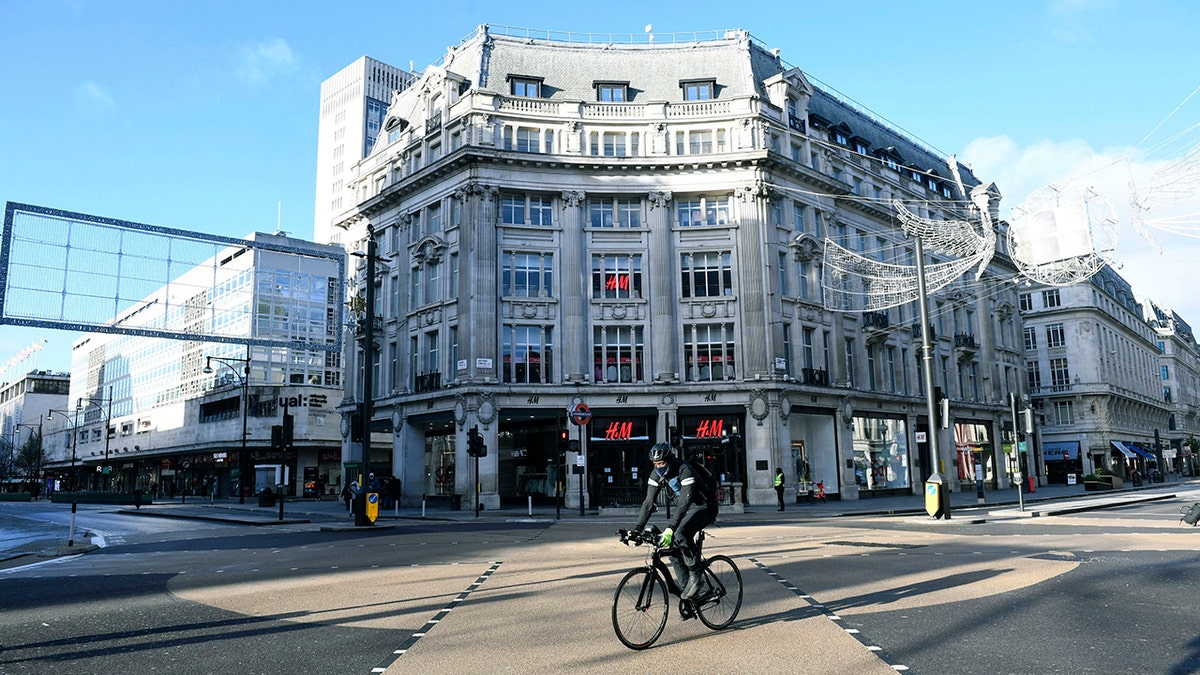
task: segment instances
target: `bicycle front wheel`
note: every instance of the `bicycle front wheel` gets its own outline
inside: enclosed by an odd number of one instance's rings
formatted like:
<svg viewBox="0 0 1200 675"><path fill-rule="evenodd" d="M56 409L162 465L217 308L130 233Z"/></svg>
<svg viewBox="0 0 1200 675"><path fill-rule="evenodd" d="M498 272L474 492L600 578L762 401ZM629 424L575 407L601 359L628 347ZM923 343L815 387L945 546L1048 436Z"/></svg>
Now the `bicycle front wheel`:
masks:
<svg viewBox="0 0 1200 675"><path fill-rule="evenodd" d="M706 586L694 600L699 618L709 629L718 630L728 627L734 620L740 610L743 596L742 578L739 570L732 560L726 556L718 555L708 559L703 573Z"/></svg>
<svg viewBox="0 0 1200 675"><path fill-rule="evenodd" d="M648 648L660 637L668 618L669 609L667 588L664 580L651 568L640 568L628 572L619 583L614 595L612 607L612 625L619 640L630 649L640 650Z"/></svg>

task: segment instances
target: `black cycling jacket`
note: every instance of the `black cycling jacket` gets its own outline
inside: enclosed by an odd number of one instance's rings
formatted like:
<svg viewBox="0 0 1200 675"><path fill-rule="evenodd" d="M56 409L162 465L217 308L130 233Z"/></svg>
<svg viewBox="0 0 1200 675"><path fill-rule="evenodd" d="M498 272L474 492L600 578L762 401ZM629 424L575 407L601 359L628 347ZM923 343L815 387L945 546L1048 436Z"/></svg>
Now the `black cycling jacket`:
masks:
<svg viewBox="0 0 1200 675"><path fill-rule="evenodd" d="M694 469L690 464L673 458L664 469L654 468L649 476L647 493L640 510L639 517L634 529L641 530L649 520L658 494L665 488L671 494L676 495L677 510L673 513L669 526L673 530L677 530L680 524L688 513L695 508L717 508L715 488L709 484L705 477L698 475L699 471Z"/></svg>

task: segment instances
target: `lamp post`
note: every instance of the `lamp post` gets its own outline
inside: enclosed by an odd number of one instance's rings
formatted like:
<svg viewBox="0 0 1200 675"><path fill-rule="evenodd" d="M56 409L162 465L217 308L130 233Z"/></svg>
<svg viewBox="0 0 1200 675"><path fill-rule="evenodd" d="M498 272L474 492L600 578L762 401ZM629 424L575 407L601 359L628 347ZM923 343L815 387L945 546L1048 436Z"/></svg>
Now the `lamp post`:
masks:
<svg viewBox="0 0 1200 675"><path fill-rule="evenodd" d="M210 363L214 361L229 368L238 378L241 389L241 415L242 419L241 442L241 449L239 455L239 480L238 484L239 504L245 504L245 487L248 473L246 469L248 457L247 446L248 387L249 383L250 354L247 344L247 357L240 359L228 359L211 356L206 357L206 365L202 372L211 375L214 371ZM241 364L242 370L238 370L235 364Z"/></svg>
<svg viewBox="0 0 1200 675"><path fill-rule="evenodd" d="M43 450L42 431L42 427L43 415L39 415L39 421L37 425L29 424L23 424L19 423L15 425L16 434L19 436L21 428L26 428L32 430L36 429L38 441L37 456L37 466L40 468L41 459ZM27 479L29 476L29 471L27 471ZM31 465L30 470L34 469ZM12 463L10 458L10 464Z"/></svg>
<svg viewBox="0 0 1200 675"><path fill-rule="evenodd" d="M71 474L70 487L69 491L72 497L71 504L71 516L68 540L68 546L73 546L73 539L75 527L75 520L77 509L75 466L76 459L78 416L78 410L76 410L74 423L71 427L71 436L68 440L71 447ZM52 409L48 411L48 417L56 414L60 415L68 422L72 422L71 418L64 411Z"/></svg>
<svg viewBox="0 0 1200 675"><path fill-rule="evenodd" d="M110 384L107 398L101 397L80 397L77 402L77 411L82 410L85 404L96 406L97 410L105 416L104 432L105 438L105 452L104 465L102 469L103 483L103 489L109 489L109 456L111 435L110 430L112 410L112 388ZM100 404L107 404L107 409Z"/></svg>

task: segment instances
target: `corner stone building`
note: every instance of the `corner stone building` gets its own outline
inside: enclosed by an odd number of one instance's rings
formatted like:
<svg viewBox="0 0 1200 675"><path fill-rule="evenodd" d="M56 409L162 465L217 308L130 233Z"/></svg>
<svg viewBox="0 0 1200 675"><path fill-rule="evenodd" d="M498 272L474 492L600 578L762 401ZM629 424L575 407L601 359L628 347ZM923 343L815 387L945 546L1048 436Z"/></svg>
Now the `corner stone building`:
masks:
<svg viewBox="0 0 1200 675"><path fill-rule="evenodd" d="M627 506L641 501L650 444L673 437L721 478L730 507L774 503L773 473L780 466L799 494L820 480L831 497L847 499L918 491L933 467L949 477L953 489L979 465L992 488L1009 486L998 444L1007 397L1022 370L1011 268L1002 250L980 281L969 274L931 299L936 384L953 399L954 427L941 433L941 458L930 457L920 363L919 321L915 303L880 312L831 311L823 307L821 259L826 238L883 262L914 265L914 243L899 229L889 200L901 199L923 217L965 219L972 190L995 212L1000 195L992 186L809 81L742 30L684 42L661 36L647 44L588 44L482 26L393 98L373 152L354 167L352 209L334 217L334 230L349 249L364 251L368 231L377 241L373 362L364 364L362 334L349 336L346 417L361 398L363 368L373 374L372 468L401 478L405 503L418 503L423 495L457 496L468 510L476 484L475 459L467 456L467 435L477 427L489 450L477 463L481 507L553 501L561 484L569 508ZM343 425L345 459L362 457L348 419ZM581 428L567 418L575 404L587 405L592 419ZM358 295L365 296L365 263L358 257Z"/></svg>

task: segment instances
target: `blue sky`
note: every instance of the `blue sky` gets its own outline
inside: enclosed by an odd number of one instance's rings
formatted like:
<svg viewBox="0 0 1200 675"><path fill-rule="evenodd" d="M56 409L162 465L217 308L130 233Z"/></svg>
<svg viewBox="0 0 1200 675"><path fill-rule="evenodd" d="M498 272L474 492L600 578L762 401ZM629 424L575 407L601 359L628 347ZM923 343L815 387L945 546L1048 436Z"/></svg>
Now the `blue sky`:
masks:
<svg viewBox="0 0 1200 675"><path fill-rule="evenodd" d="M911 3L692 2L506 3L461 2L437 7L405 1L375 6L306 2L93 2L86 0L0 1L0 200L54 207L151 224L234 236L281 227L299 237L312 237L319 83L364 53L397 66L422 69L481 23L592 33L641 33L649 23L656 34L741 28L782 53L782 58L946 154L955 154L1005 193L1004 213L1042 184L1080 176L1093 180L1123 214L1130 175L1139 177L1173 151L1156 143L1200 122L1200 94L1172 113L1200 84L1199 3L1146 0L1052 0L993 3L933 2ZM1167 254L1158 255L1123 225L1116 258L1136 292L1173 307L1187 320L1200 327L1200 303L1187 292L1186 264L1197 257L1197 239L1159 236ZM45 348L27 365L67 371L73 333L0 326L0 367L25 347L45 337Z"/></svg>

